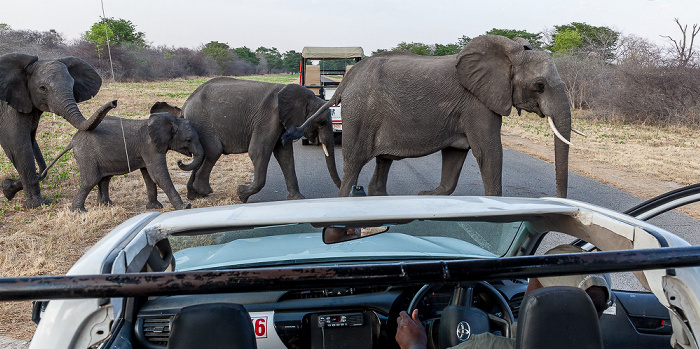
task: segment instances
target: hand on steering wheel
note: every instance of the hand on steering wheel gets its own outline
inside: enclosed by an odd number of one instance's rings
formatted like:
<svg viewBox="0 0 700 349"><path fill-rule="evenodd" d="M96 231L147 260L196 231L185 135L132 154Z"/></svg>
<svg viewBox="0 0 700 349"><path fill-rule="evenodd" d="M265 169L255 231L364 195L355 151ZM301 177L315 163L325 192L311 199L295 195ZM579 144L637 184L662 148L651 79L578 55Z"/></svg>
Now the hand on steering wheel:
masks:
<svg viewBox="0 0 700 349"><path fill-rule="evenodd" d="M510 336L510 328L515 319L506 300L493 286L485 282L471 282L459 284L455 286L450 304L444 310L440 319L429 319L423 320L431 342L434 340L432 334L435 325L439 322L438 343L440 348L444 349L458 344L469 339L472 335L490 331L492 326L499 330L506 336ZM473 307L474 291L475 287L485 290L491 298L495 300L500 310L501 317L489 314L480 309ZM430 292L441 285L424 285L416 294L410 304L408 310L412 313L422 299ZM434 343L430 343L432 347L439 347Z"/></svg>

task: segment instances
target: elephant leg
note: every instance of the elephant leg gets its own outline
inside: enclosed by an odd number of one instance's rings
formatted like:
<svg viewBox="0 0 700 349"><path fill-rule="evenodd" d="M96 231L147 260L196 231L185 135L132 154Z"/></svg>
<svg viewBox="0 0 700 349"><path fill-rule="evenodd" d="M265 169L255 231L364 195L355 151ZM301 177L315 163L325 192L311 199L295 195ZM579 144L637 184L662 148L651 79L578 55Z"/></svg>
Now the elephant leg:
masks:
<svg viewBox="0 0 700 349"><path fill-rule="evenodd" d="M146 162L147 166L146 169L142 169L142 174L146 183L149 199L149 203L158 203L157 198L157 194L155 186L150 186L148 178L163 190L167 196L170 202L175 209L188 209L192 207L190 203L185 204L176 189L173 183L168 170L165 154L158 154L157 159L150 159Z"/></svg>
<svg viewBox="0 0 700 349"><path fill-rule="evenodd" d="M210 185L210 174L215 164L223 153L223 149L221 144L214 145L210 144L205 144L204 140L202 143L204 149L205 155L203 162L199 167L193 170L187 185L187 199L192 200L206 196L213 192L213 191Z"/></svg>
<svg viewBox="0 0 700 349"><path fill-rule="evenodd" d="M141 169L142 176L146 186L148 202L147 201L146 208L149 209L162 209L163 207L162 203L158 201L157 196L157 188L156 184L152 179L146 167Z"/></svg>
<svg viewBox="0 0 700 349"><path fill-rule="evenodd" d="M356 159L349 158L345 156L346 152L344 152L343 171L343 180L342 178L339 194L340 197L345 197L349 196L353 186L357 185L358 178L361 171L365 164L371 160L371 158L367 159Z"/></svg>
<svg viewBox="0 0 700 349"><path fill-rule="evenodd" d="M439 186L431 191L423 191L419 192L419 195L449 195L453 193L456 188L459 177L468 152L469 151L455 148L446 148L441 151L442 159L442 166L441 181Z"/></svg>
<svg viewBox="0 0 700 349"><path fill-rule="evenodd" d="M39 168L38 169L38 174L40 174L45 170L47 166L45 160L36 140L36 130L34 130L31 135L32 139L32 147L34 156L37 164Z"/></svg>
<svg viewBox="0 0 700 349"><path fill-rule="evenodd" d="M500 135L501 123L502 117L483 118L484 122L478 125L479 127L470 129L467 135L474 156L480 169L482 180L484 185L485 195L494 196L502 196L502 178L503 152Z"/></svg>
<svg viewBox="0 0 700 349"><path fill-rule="evenodd" d="M299 188L297 176L296 177L293 149L293 144L289 143L283 146L279 141L273 150L273 153L280 166L284 176L286 185L289 193L287 199L304 199L305 197L300 193Z"/></svg>
<svg viewBox="0 0 700 349"><path fill-rule="evenodd" d="M255 142L255 136L251 141L248 153L254 167L254 175L252 183L248 185L239 185L238 190L238 195L240 200L245 203L249 198L252 195L259 192L264 186L266 182L266 176L269 163L273 150L262 142Z"/></svg>
<svg viewBox="0 0 700 349"><path fill-rule="evenodd" d="M109 193L109 186L112 176L107 176L103 178L98 182L98 204L107 206L111 206L115 204L110 200Z"/></svg>
<svg viewBox="0 0 700 349"><path fill-rule="evenodd" d="M79 189L71 204L71 210L81 212L87 212L84 205L87 198L89 194L93 187L99 183L101 179L91 178L87 174L86 170L84 175L81 175L80 180L81 184Z"/></svg>
<svg viewBox="0 0 700 349"><path fill-rule="evenodd" d="M386 186L388 179L388 174L391 166L394 160L382 157L376 157L376 163L375 170L372 177L368 187L368 195L373 196L387 196Z"/></svg>
<svg viewBox="0 0 700 349"><path fill-rule="evenodd" d="M36 170L34 148L35 141L31 136L35 131L38 124L38 116L35 123L31 118L10 116L2 117L3 125L3 134L0 138L0 145L19 174L20 180L5 179L2 184L3 189L3 193L9 201L15 196L18 191L24 189L25 193L25 200L22 207L29 208L35 208L50 203L41 196L38 175Z"/></svg>

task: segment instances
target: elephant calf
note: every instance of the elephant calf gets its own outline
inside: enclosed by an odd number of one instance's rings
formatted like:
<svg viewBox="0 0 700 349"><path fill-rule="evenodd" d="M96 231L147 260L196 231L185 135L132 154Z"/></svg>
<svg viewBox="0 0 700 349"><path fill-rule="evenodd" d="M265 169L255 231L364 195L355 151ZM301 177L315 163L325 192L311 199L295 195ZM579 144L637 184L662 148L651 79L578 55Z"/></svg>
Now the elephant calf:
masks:
<svg viewBox="0 0 700 349"><path fill-rule="evenodd" d="M48 167L40 177L45 176L47 170L66 152L73 149L80 173L81 186L72 203L71 211L85 211L84 203L89 193L95 185L98 185L98 203L111 205L108 189L111 176L124 174L137 169L141 170L146 186L148 198L147 209L163 208L162 204L157 199L157 185L165 192L173 206L177 209L191 208L190 204L184 204L173 184L167 168L166 157L167 150L174 150L182 154L194 157L190 164L177 163L181 170L190 171L201 164L204 156L198 135L187 120L176 117L168 112L161 112L156 103L148 120L131 120L108 116L92 131L78 131L67 147ZM124 145L124 136L126 141L126 153Z"/></svg>

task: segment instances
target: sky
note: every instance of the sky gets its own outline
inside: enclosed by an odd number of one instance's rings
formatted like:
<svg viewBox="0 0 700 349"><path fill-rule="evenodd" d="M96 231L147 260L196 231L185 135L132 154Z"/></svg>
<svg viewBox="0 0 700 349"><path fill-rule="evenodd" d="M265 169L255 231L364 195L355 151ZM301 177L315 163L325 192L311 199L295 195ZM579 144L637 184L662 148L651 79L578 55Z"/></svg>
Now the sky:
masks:
<svg viewBox="0 0 700 349"><path fill-rule="evenodd" d="M389 49L401 42L419 42L427 44L454 44L463 36L476 37L493 28L525 30L532 33L546 31L556 25L581 22L596 26L606 26L628 35L644 37L660 45L669 45L669 40L660 37L665 34L677 39L682 35L673 18L677 18L691 30L693 23L700 23L700 0L492 0L486 1L454 0L177 0L25 0L5 3L0 14L0 23L6 23L16 30L55 30L68 40L77 39L103 16L111 18L130 20L145 36L149 45L160 46L197 48L210 41L226 42L231 47L247 47L253 50L261 46L277 48L281 53L291 50L300 51L305 46L362 46L367 56L378 49Z"/></svg>

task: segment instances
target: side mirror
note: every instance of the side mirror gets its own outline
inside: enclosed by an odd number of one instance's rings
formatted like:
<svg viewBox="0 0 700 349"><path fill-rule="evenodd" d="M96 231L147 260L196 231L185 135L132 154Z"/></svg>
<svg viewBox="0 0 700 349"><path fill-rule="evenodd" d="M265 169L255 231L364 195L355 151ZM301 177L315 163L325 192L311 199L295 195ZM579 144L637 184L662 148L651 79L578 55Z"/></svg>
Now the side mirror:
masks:
<svg viewBox="0 0 700 349"><path fill-rule="evenodd" d="M372 227L363 227L341 226L328 226L323 229L322 237L325 244L331 244L353 240L364 237L379 234L387 231L390 228L386 226Z"/></svg>

